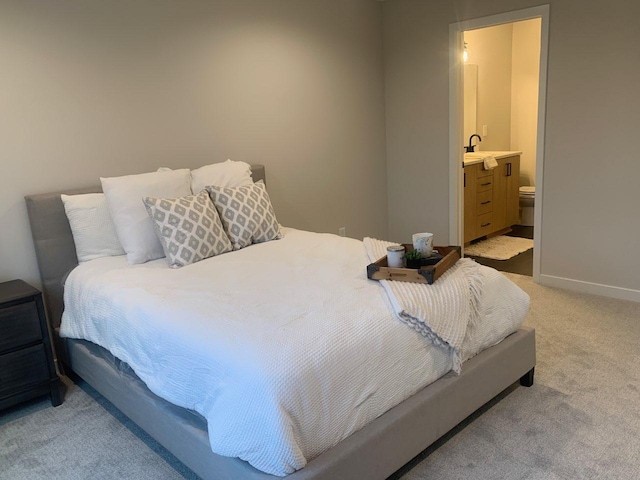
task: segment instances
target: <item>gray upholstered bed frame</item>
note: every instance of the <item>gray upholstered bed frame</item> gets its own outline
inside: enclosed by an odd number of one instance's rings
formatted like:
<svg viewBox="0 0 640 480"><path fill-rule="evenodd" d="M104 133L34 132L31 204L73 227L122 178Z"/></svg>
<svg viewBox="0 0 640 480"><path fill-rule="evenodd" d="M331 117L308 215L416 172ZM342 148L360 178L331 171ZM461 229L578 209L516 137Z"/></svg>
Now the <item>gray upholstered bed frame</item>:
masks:
<svg viewBox="0 0 640 480"><path fill-rule="evenodd" d="M63 282L68 272L77 265L75 246L59 193L83 193L100 192L99 187L65 192L28 196L26 199L48 316L54 333L60 370L71 369L196 473L205 479L228 480L273 480L278 478L259 471L239 459L220 456L210 451L206 421L196 413L177 407L153 394L128 366L97 345L84 341L59 338L58 333L63 307ZM523 328L465 363L462 375L448 374L415 394L310 462L305 468L288 476L287 480L384 479L397 470L473 412L519 379L523 385L532 385L535 362L535 335L533 330ZM254 179L265 179L264 167L256 164L252 169Z"/></svg>

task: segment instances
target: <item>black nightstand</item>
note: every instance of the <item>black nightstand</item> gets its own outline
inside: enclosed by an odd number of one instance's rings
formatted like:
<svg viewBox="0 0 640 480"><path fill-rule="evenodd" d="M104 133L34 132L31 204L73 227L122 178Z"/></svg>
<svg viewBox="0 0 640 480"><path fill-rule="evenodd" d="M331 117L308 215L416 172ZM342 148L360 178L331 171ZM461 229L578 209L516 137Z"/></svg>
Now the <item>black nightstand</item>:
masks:
<svg viewBox="0 0 640 480"><path fill-rule="evenodd" d="M44 310L41 292L22 280L16 280L8 282L0 283L0 410L39 396L50 394L52 405L57 406L62 403L59 378L56 374L49 331Z"/></svg>

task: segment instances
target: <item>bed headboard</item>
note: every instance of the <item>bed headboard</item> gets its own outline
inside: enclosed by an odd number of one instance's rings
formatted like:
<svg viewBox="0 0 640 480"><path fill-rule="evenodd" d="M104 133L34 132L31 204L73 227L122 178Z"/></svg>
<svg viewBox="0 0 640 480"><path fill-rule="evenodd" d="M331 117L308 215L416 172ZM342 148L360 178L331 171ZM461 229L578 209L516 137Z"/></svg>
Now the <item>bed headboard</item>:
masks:
<svg viewBox="0 0 640 480"><path fill-rule="evenodd" d="M25 197L38 266L39 268L45 305L51 328L55 330L59 327L63 310L63 281L69 272L78 265L76 251L71 231L60 195L67 194L97 193L102 191L100 187L90 187L82 189L43 194L31 195ZM253 181L263 180L266 184L265 166L261 165L251 165Z"/></svg>

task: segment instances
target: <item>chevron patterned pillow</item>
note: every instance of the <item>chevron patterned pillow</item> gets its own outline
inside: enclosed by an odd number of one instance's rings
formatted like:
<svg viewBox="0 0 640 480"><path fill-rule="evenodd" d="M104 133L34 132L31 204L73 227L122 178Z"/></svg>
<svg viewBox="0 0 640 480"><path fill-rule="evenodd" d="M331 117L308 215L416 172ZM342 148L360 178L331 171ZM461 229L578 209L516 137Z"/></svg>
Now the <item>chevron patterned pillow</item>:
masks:
<svg viewBox="0 0 640 480"><path fill-rule="evenodd" d="M217 212L206 190L196 195L191 195L175 199L168 199L147 197L143 199L149 215L153 222L156 234L161 243L170 267L176 268L188 265L213 256L227 252L232 250L232 245L225 232Z"/></svg>
<svg viewBox="0 0 640 480"><path fill-rule="evenodd" d="M255 243L260 243L281 238L280 229L268 194L264 184L261 180L251 185L225 188L214 186L207 186L206 188L219 214L227 234L235 251Z"/></svg>

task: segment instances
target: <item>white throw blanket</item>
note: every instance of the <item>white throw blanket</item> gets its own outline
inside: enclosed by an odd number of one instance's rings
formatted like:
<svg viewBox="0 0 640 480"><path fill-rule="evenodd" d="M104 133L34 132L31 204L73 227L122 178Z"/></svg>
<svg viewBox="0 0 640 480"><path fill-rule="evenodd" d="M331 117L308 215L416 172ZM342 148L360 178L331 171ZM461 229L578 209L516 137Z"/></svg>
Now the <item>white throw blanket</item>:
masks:
<svg viewBox="0 0 640 480"><path fill-rule="evenodd" d="M456 373L460 373L462 364L461 348L469 325L475 325L479 315L479 304L483 287L483 278L480 274L478 264L471 259L461 259L431 285L398 281L380 281L388 296L398 318L437 345L442 345L449 348L453 361L453 368ZM366 237L363 242L371 263L386 255L386 248L393 243Z"/></svg>

